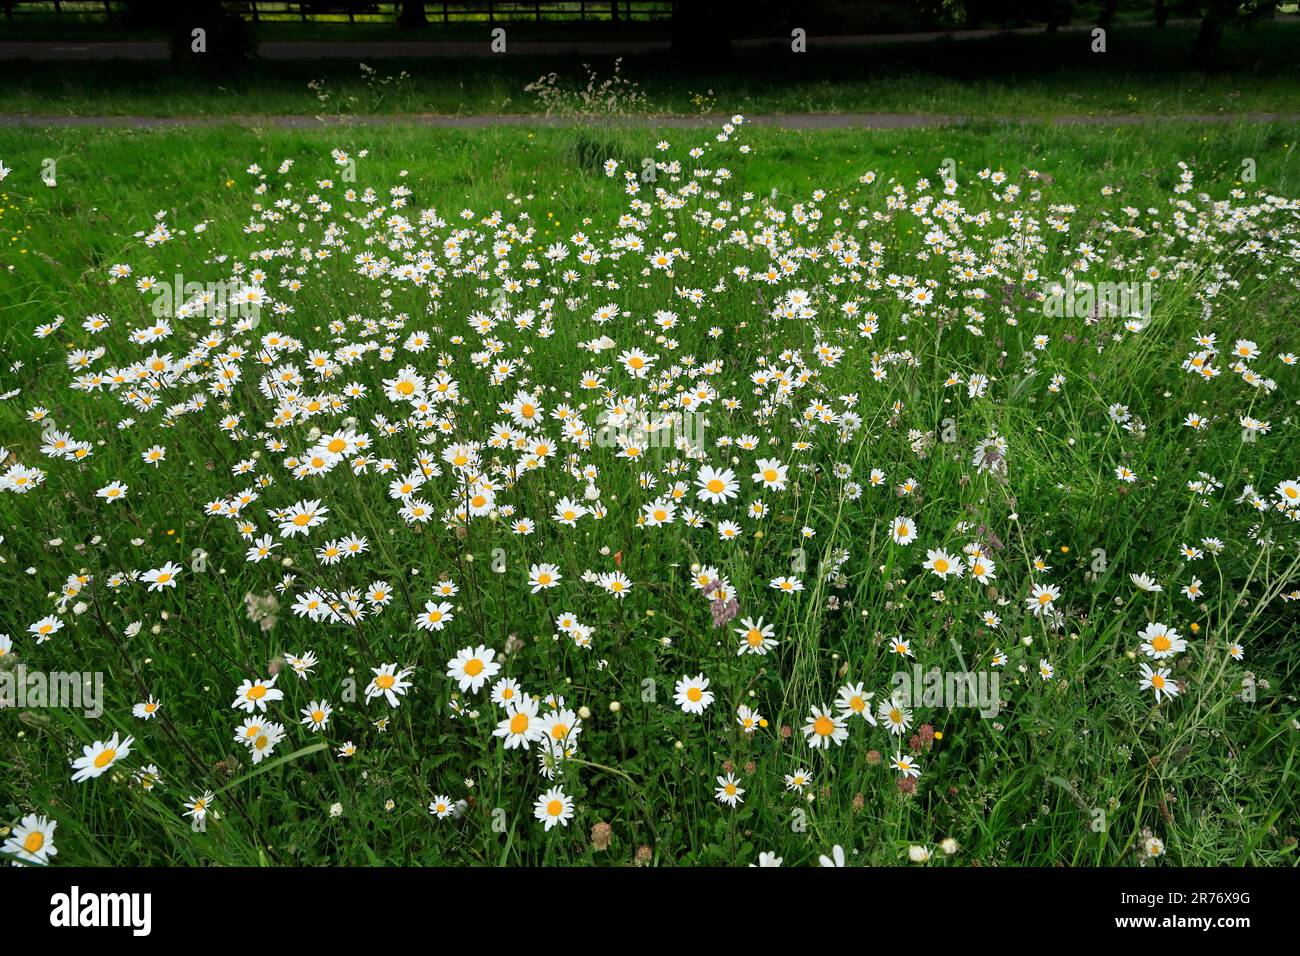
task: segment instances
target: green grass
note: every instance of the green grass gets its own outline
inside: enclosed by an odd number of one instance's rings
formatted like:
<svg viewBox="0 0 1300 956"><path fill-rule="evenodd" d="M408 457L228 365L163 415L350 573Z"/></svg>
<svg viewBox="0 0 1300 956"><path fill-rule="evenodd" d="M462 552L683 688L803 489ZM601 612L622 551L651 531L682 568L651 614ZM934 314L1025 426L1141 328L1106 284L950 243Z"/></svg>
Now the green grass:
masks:
<svg viewBox="0 0 1300 956"><path fill-rule="evenodd" d="M1300 77L1293 54L1300 23L1282 22L1232 34L1225 40L1222 69L1207 74L1188 67L1192 30L1113 28L1105 54L1093 54L1086 33L894 44L855 49L816 49L805 55L740 51L734 64L714 69L674 63L657 56L631 56L624 59L624 73L642 86L647 98L636 110L690 114L710 110L757 112L851 111L1040 117L1065 114L1166 115L1184 113L1288 112L1300 110ZM11 61L0 64L0 80L7 92L5 111L33 114L106 115L366 114L535 112L542 106L522 88L545 73L557 70L569 85L585 85L583 70L543 57L512 54L488 59L375 60L380 79L407 73L409 78L385 84L363 76L355 61L260 61L241 71L223 69L211 77L161 62L73 62ZM306 85L323 79L333 94L322 104ZM602 77L612 71L611 58L591 58Z"/></svg>
<svg viewBox="0 0 1300 956"><path fill-rule="evenodd" d="M48 477L26 496L0 492L0 551L9 599L0 624L29 668L104 672L107 710L97 721L67 709L0 715L0 824L34 811L57 819L58 864L628 863L643 845L659 865L751 863L762 850L803 865L841 844L856 863L899 864L910 846L957 840L956 864L1136 864L1144 833L1163 838L1173 865L1295 863L1295 609L1278 595L1298 586L1295 522L1234 502L1247 482L1264 495L1297 472L1296 373L1275 357L1296 349L1294 277L1279 250L1295 235L1294 213L1271 212L1270 256L1254 261L1176 236L1171 200L1298 192L1300 169L1292 126L1156 126L1138 130L984 126L888 133L741 131L749 157L700 133L615 130L0 131L0 159L13 170L0 195L0 392L0 445ZM619 395L647 395L648 383L575 346L603 333L672 363L722 361L713 385L739 409L712 408L706 446L716 465L737 456L742 506L761 496L772 511L758 520L688 498L709 520L735 516L746 540L723 545L712 528L638 528L640 470L659 472L673 456L655 449L639 467L592 446L607 516L566 531L548 518L556 497L584 488L555 460L498 495L538 523L527 539L481 517L459 534L438 523L408 529L376 474L294 479L282 462L353 415L382 456L407 464L422 446L410 429L382 439L373 416L402 417L381 386L408 362L431 376L442 354L462 390L455 436L482 440L517 387L537 389L546 408L598 399L578 386L582 370L604 365ZM1028 299L1003 312L1004 279L987 279L984 336L955 321L911 320L896 296L810 263L773 287L738 282L731 268L767 260L695 225L686 213L614 228L628 198L584 157L615 157L636 170L659 137L712 150L684 167L733 170L718 192L736 205L820 208L817 232L787 221L790 244L822 247L839 230L884 244L882 270L956 283L942 264L915 258L928 227L905 210L874 222L894 178L909 194L951 156L967 209L1033 215L1046 248L1029 256L1044 279L1058 276L1085 240L1104 252L1089 274L1120 282L1157 260L1163 273L1150 327L1132 335L1112 319L1050 318ZM385 336L364 320L395 319L392 362L373 354L339 374L369 388L349 409L275 429L251 358L228 401L249 434L235 439L218 429L219 401L164 428L164 413L129 410L114 393L69 392L69 350L104 346L98 369L191 349L207 322L180 319L166 342L133 346L126 332L153 322L149 299L106 273L115 262L161 279L220 280L257 248L317 247L326 221L346 228L350 248L305 269L292 313L228 335L223 348L277 331L324 349ZM357 188L409 186L412 216L433 205L450 229L527 211L538 233L509 252L511 276L527 278L521 259L581 229L598 240L631 232L691 254L672 277L641 273L642 257L608 260L557 293L555 336L495 329L520 370L495 387L469 354L483 346L465 318L490 309L497 279L448 275L434 315L425 292L397 282L390 298L350 268L364 234L343 212L333 147L359 153ZM853 681L882 696L897 668L888 641L904 634L922 668L987 670L995 646L1007 651L998 717L918 705L913 716L941 736L916 748L854 718L844 747L810 751L799 732L810 710ZM459 694L444 665L462 647L484 643L501 654L514 639L501 675L590 711L560 782L578 805L571 826L543 832L531 804L545 789L533 751L502 750L488 693ZM307 542L364 533L373 551L336 567L320 567L301 537L284 540L294 568L248 563L234 525L203 508L252 484L230 468L255 453L274 482L244 514L273 535L264 509L320 497L331 513ZM310 647L321 661L307 684L283 671L269 715L289 729L274 756L256 767L233 737L235 686ZM714 630L708 604L688 581L693 562L716 566L734 585L742 617L765 617L782 643L767 657L737 657L732 629ZM363 587L380 578L395 586L394 604L356 628L314 624L288 610L304 584ZM1256 340L1276 391L1252 388L1229 371L1206 383L1179 369L1198 332ZM1172 665L1185 693L1158 706L1137 686L1139 630L1152 619L1177 627L1190 646ZM772 421L756 421L750 373L798 348L817 375ZM999 539L992 587L925 574L926 548L961 546L990 532ZM346 681L388 661L418 667L400 708L346 701ZM115 730L136 735L134 751L106 777L72 784L68 758ZM248 235L249 203L329 195L332 212ZM791 468L787 490L759 492L749 479L755 454L713 445L749 432ZM798 433L789 421L814 398L858 412L863 427L842 444L829 426ZM412 619L442 576L456 580L455 619L444 631L415 631ZM35 405L95 452L82 463L44 457ZM246 619L244 594L266 594L286 570L299 574L269 632ZM109 589L111 572L158 568L171 559L184 566L176 590ZM673 681L702 671L718 697L701 718L672 705ZM38 646L26 628L53 609L67 576L90 575L62 614L66 628ZM1008 480L974 473L973 446L993 432L1008 440ZM1022 611L1032 583L1060 585L1061 631ZM774 297L796 287L813 292L815 319L773 321ZM634 589L620 602L581 580L583 570L613 571L617 556ZM595 627L592 651L551 640L562 609ZM852 295L881 317L875 339L860 339L837 306ZM923 765L916 794L902 795L887 761L901 746ZM1143 237L1103 234L1125 205L1163 226ZM299 709L320 696L336 705L330 728L318 736L297 724ZM732 764L747 793L735 811L713 799L714 779ZM208 789L218 794L205 832L192 831L181 802ZM1018 201L994 202L981 168L1003 169L1023 189ZM561 587L531 595L527 568L540 560L560 565ZM472 801L461 820L434 820L424 807L437 793ZM1007 220L997 217L960 239L983 259ZM674 353L652 337L657 309L680 313ZM784 792L782 777L802 765L815 775L811 802ZM837 462L860 484L879 466L888 483L846 500ZM176 238L149 250L135 235L161 212ZM951 373L992 377L985 399L942 384ZM905 548L887 538L896 515L915 516L920 537ZM1221 537L1224 551L1186 564L1176 547ZM749 739L734 724L742 701L770 722ZM146 793L128 778L146 762L159 767L165 786ZM1124 403L1146 428L1134 435L1107 417L1110 404ZM512 315L547 298L551 278L513 297ZM807 590L780 598L766 582L793 569ZM950 418L956 434L917 453L908 430L943 433ZM129 713L149 693L163 701L162 715L146 724ZM1074 204L1068 234L1051 231L1048 204ZM871 355L906 353L882 382L870 376ZM1227 271L1208 318L1198 301L1218 266ZM437 515L452 501L446 475L425 487ZM1243 443L1239 415L1271 421L1269 433ZM599 329L587 320L606 301L630 312ZM1202 471L1225 485L1201 499L1185 486ZM587 836L598 821L612 825L611 849L596 852ZM417 329L432 333L432 350L408 355L402 344ZM160 392L167 406L204 388L179 381ZM120 505L94 497L112 479L131 488ZM162 468L143 466L139 453L156 442L168 448ZM816 360L818 342L848 350L833 368ZM1196 172L1193 192L1175 194L1181 159ZM1193 605L1178 592L1196 574L1207 596ZM267 172L268 194L252 196L251 162ZM678 286L710 293L702 309L676 297ZM1180 424L1191 410L1215 420L1200 434ZM1148 595L1128 580L1149 572L1165 589ZM96 337L80 327L95 312L114 324ZM267 260L268 290L279 300L280 261ZM31 333L58 314L68 321L46 340ZM1236 698L1248 671L1259 679L1253 702ZM56 160L54 188L35 179L45 158ZM268 452L260 432L282 436L288 451ZM908 477L921 483L917 499L893 492ZM1003 618L995 633L978 618L991 607ZM1139 476L1131 486L1113 478L1120 463ZM359 745L355 758L332 755L345 739ZM1040 657L1057 668L1050 683L1037 676ZM1239 182L1248 157L1259 181ZM481 713L452 717L453 700Z"/></svg>

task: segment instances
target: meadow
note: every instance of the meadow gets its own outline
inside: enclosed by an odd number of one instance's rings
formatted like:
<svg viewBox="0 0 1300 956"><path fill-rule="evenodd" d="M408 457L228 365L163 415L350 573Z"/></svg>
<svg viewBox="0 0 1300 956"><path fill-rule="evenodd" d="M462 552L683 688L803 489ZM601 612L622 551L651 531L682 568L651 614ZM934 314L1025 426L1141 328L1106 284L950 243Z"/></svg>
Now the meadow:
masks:
<svg viewBox="0 0 1300 956"><path fill-rule="evenodd" d="M1086 865L1295 864L1300 484L1296 317L1300 174L1293 124L1086 129L990 124L885 133L751 129L738 116L720 130L538 129L0 130L0 459L0 575L9 597L0 619L0 669L102 678L102 715L67 706L0 711L0 846L17 864ZM984 706L900 692L900 674L992 686Z"/></svg>

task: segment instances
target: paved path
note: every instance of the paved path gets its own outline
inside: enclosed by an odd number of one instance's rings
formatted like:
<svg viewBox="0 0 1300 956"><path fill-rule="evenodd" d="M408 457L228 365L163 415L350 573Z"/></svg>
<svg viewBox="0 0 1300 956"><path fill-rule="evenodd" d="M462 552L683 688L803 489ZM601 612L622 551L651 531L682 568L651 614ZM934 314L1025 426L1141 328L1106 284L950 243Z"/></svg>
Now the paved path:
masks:
<svg viewBox="0 0 1300 956"><path fill-rule="evenodd" d="M564 117L523 114L466 115L408 114L337 117L290 115L185 116L177 117L40 115L0 114L0 128L102 127L136 129L241 126L260 128L303 129L355 126L378 127L402 126L459 129L502 127L568 127L609 123L614 126L637 128L716 128L729 119L729 115L635 115L585 122ZM1237 113L1146 115L1061 115L1046 117L1006 116L969 116L953 114L838 113L773 114L746 116L746 124L795 130L927 128L985 123L1079 126L1135 126L1166 122L1213 124L1285 122L1300 123L1300 113L1249 112Z"/></svg>

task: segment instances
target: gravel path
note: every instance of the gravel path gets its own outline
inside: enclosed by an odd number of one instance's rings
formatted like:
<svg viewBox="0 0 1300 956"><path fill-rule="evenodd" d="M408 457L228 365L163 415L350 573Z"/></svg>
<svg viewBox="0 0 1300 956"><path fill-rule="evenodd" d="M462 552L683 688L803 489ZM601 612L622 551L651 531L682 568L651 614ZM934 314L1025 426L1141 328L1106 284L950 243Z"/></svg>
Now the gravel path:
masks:
<svg viewBox="0 0 1300 956"><path fill-rule="evenodd" d="M404 126L457 129L504 127L567 127L587 125L581 121L562 117L531 114L462 115L406 114L336 117L296 115L175 116L163 117L123 115L99 116L0 114L0 127L31 128L103 127L136 129L210 127L229 125L291 129L324 128L346 126ZM942 127L986 123L1116 127L1175 122L1210 124L1285 122L1300 122L1299 113L1252 112L1200 114L1140 115L974 116L940 114L838 113L773 114L745 116L750 125L797 130L846 129L898 129ZM682 116L646 114L592 120L593 123L635 128L717 128L730 117L719 114Z"/></svg>

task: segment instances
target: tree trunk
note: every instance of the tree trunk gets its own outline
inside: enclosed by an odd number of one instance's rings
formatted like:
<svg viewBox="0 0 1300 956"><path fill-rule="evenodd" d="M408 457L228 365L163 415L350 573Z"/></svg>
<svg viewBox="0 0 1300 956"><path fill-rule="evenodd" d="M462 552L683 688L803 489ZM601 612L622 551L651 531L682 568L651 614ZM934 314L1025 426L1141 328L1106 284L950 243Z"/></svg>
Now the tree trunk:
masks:
<svg viewBox="0 0 1300 956"><path fill-rule="evenodd" d="M1153 13L1155 24L1159 27L1166 27L1169 15L1166 0L1154 0L1154 6Z"/></svg>
<svg viewBox="0 0 1300 956"><path fill-rule="evenodd" d="M398 20L398 27L403 30L416 30L425 28L428 24L425 8L425 3L421 0L403 0Z"/></svg>
<svg viewBox="0 0 1300 956"><path fill-rule="evenodd" d="M671 27L671 49L673 56L689 66L708 68L729 62L732 57L731 30L736 19L733 15L732 0L712 0L708 3L682 2L674 3Z"/></svg>
<svg viewBox="0 0 1300 956"><path fill-rule="evenodd" d="M1061 26L1069 23L1073 16L1074 0L1054 0L1049 5L1048 16L1045 30L1050 33L1056 33Z"/></svg>
<svg viewBox="0 0 1300 956"><path fill-rule="evenodd" d="M1200 68L1210 68L1216 63L1218 51L1224 34L1224 25L1221 19L1213 12L1208 12L1202 19L1195 41L1193 52L1193 63Z"/></svg>

